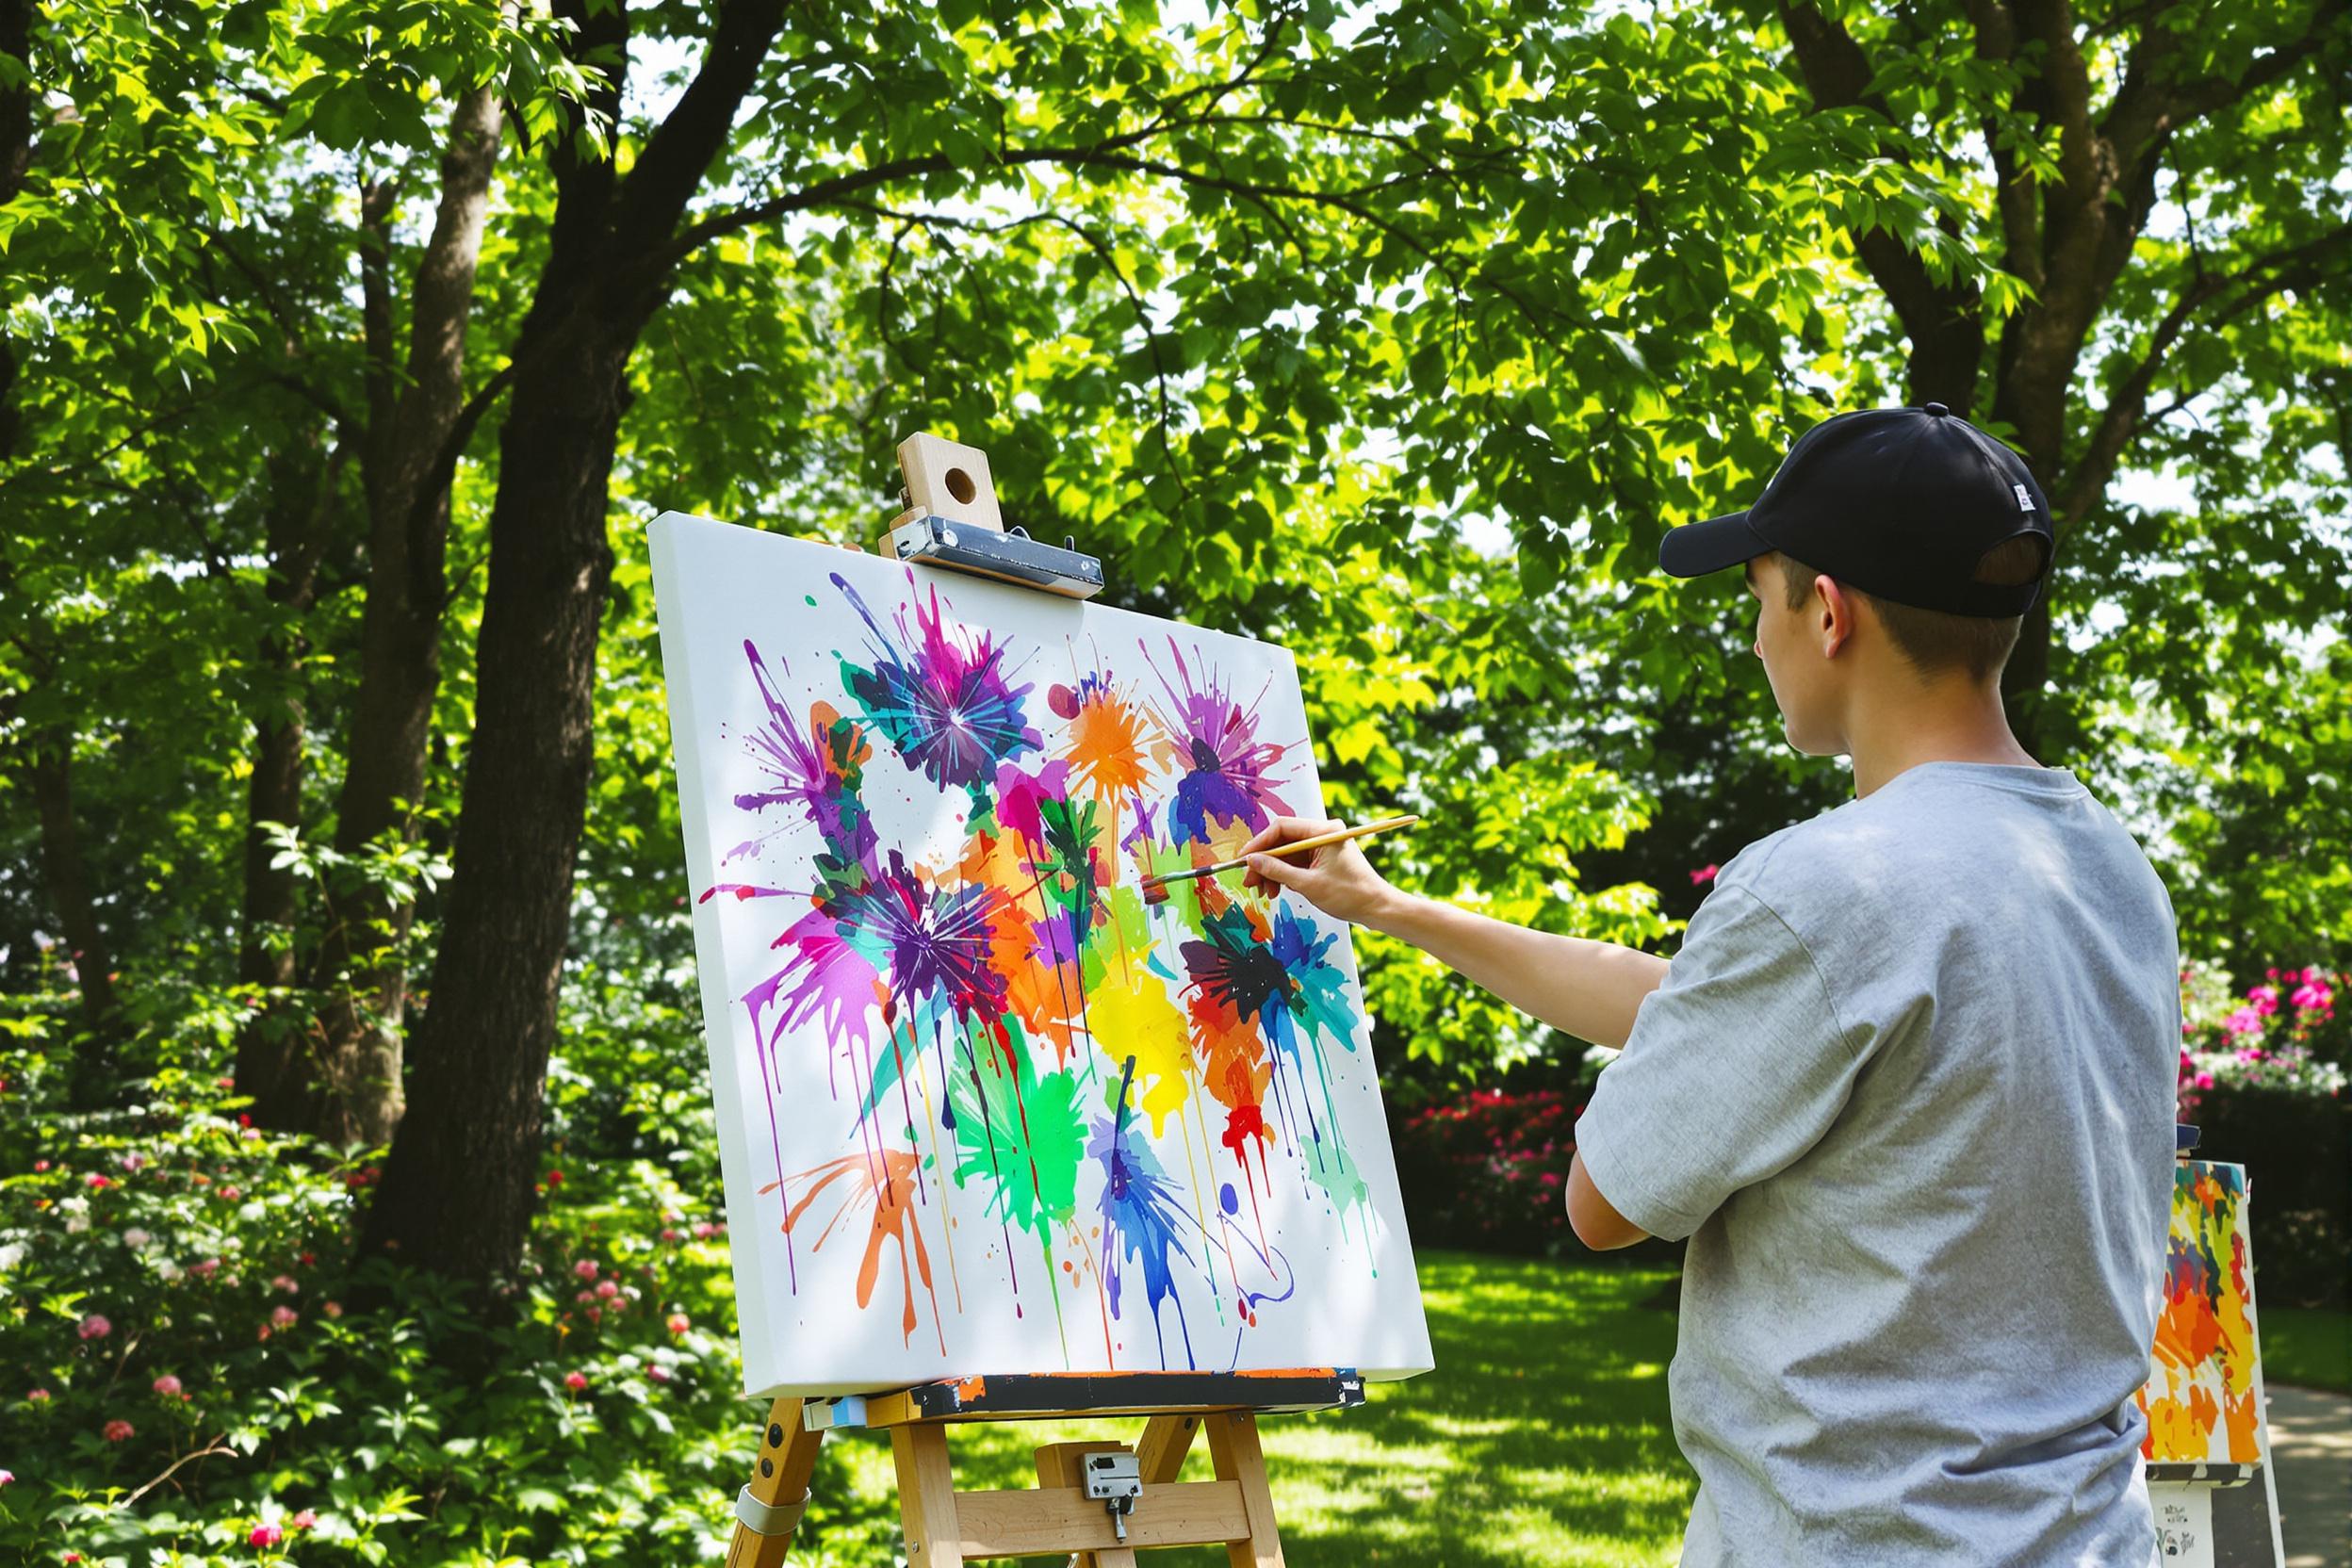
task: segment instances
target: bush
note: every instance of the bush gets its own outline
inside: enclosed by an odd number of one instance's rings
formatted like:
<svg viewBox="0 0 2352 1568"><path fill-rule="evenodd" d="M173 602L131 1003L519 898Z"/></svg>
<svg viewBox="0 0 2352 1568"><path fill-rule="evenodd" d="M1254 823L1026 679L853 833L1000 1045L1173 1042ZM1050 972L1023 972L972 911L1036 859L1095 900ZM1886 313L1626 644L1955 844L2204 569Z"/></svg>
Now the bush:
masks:
<svg viewBox="0 0 2352 1568"><path fill-rule="evenodd" d="M1404 1123L1396 1150L1409 1225L1417 1245L1466 1248L1551 1256L1576 1246L1564 1208L1565 1184L1574 1151L1575 1107L1558 1091L1475 1090L1421 1110Z"/></svg>
<svg viewBox="0 0 2352 1568"><path fill-rule="evenodd" d="M351 1270L354 1232L377 1168L371 1161L244 1125L216 1042L143 1043L137 1054L178 1060L134 1085L135 1103L77 1117L63 1110L63 1065L26 1029L0 1066L0 1422L10 1477L0 1484L0 1560L253 1568L344 1563L643 1563L720 1560L763 1408L742 1398L725 1225L658 1160L578 1158L550 1169L519 1277L482 1296L380 1261ZM820 1487L811 1520L849 1540L879 1523L840 1481Z"/></svg>

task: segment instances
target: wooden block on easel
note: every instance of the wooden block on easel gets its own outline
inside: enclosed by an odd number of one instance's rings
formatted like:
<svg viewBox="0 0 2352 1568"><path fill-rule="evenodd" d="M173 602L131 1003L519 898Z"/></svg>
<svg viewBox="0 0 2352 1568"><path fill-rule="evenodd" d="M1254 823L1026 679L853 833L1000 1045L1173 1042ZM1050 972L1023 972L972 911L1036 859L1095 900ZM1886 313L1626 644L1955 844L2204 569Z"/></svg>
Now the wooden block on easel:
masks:
<svg viewBox="0 0 2352 1568"><path fill-rule="evenodd" d="M908 504L915 512L971 526L1003 531L1004 524L986 452L923 431L906 437L897 449Z"/></svg>

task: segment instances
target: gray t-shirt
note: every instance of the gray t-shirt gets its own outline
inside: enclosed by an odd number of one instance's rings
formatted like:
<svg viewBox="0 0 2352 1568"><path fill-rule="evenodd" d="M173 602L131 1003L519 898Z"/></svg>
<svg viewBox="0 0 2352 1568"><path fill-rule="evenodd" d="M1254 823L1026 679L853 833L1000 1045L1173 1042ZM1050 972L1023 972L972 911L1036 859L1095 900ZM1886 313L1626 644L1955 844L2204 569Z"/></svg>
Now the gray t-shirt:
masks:
<svg viewBox="0 0 2352 1568"><path fill-rule="evenodd" d="M1910 768L1870 794L1753 844L1726 865L1578 1123L1579 1150L1595 1186L1625 1217L1657 1236L1690 1239L1671 1391L1676 1438L1701 1480L1684 1546L1684 1565L2148 1564L2156 1544L2139 1450L2147 1427L2132 1397L2148 1376L2169 1212L2180 1012L2176 928L2166 893L2132 838L2069 772L1938 761Z"/></svg>

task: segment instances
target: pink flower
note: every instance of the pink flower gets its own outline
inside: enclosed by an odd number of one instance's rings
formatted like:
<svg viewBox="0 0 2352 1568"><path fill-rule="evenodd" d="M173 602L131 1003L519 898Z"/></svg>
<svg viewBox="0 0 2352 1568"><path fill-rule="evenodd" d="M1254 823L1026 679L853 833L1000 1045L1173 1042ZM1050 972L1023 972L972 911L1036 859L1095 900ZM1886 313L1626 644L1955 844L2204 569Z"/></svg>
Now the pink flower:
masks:
<svg viewBox="0 0 2352 1568"><path fill-rule="evenodd" d="M584 1391L588 1386L588 1380L583 1373L575 1370L566 1374L564 1380L566 1388L574 1392Z"/></svg>
<svg viewBox="0 0 2352 1568"><path fill-rule="evenodd" d="M343 1310L339 1303L335 1301L330 1300L323 1303L321 1310L331 1319L339 1318L343 1314Z"/></svg>
<svg viewBox="0 0 2352 1568"><path fill-rule="evenodd" d="M152 1386L155 1393L165 1397L173 1397L181 1395L183 1388L181 1380L175 1376L167 1374L155 1380Z"/></svg>
<svg viewBox="0 0 2352 1568"><path fill-rule="evenodd" d="M46 1172L51 1168L51 1162L46 1159L39 1159L34 1162L33 1169L36 1173Z"/></svg>
<svg viewBox="0 0 2352 1568"><path fill-rule="evenodd" d="M279 1545L283 1540L283 1530L278 1525L265 1523L256 1526L249 1535L249 1544L255 1547L267 1548Z"/></svg>
<svg viewBox="0 0 2352 1568"><path fill-rule="evenodd" d="M127 1440L135 1434L135 1428L128 1421L117 1418L106 1422L103 1429L103 1436L106 1441L111 1443L120 1443Z"/></svg>
<svg viewBox="0 0 2352 1568"><path fill-rule="evenodd" d="M107 1336L111 1331L111 1324L104 1315L92 1315L81 1320L77 1330L78 1337L85 1341Z"/></svg>
<svg viewBox="0 0 2352 1568"><path fill-rule="evenodd" d="M583 1258L577 1261L573 1266L573 1271L578 1278L584 1280L595 1280L599 1272L599 1266L596 1260L589 1258Z"/></svg>
<svg viewBox="0 0 2352 1568"><path fill-rule="evenodd" d="M582 1288L576 1293L575 1299L577 1303L583 1304L593 1303L596 1299L596 1294L592 1289Z"/></svg>
<svg viewBox="0 0 2352 1568"><path fill-rule="evenodd" d="M299 1283L291 1276L281 1275L274 1278L271 1282L272 1288L283 1293L294 1293L300 1291Z"/></svg>
<svg viewBox="0 0 2352 1568"><path fill-rule="evenodd" d="M113 1184L110 1179L101 1174L94 1173L87 1178L87 1185L92 1189L104 1189Z"/></svg>
<svg viewBox="0 0 2352 1568"><path fill-rule="evenodd" d="M315 1527L318 1522L318 1516L314 1510L304 1509L292 1515L287 1524L293 1530L302 1531Z"/></svg>
<svg viewBox="0 0 2352 1568"><path fill-rule="evenodd" d="M272 1335L272 1329L267 1324L258 1325L256 1337L258 1342L267 1342Z"/></svg>
<svg viewBox="0 0 2352 1568"><path fill-rule="evenodd" d="M698 1238L709 1238L713 1233L713 1227L710 1221L697 1221L692 1227L692 1233Z"/></svg>
<svg viewBox="0 0 2352 1568"><path fill-rule="evenodd" d="M202 1277L210 1276L221 1266L221 1260L214 1256L190 1266L188 1271Z"/></svg>
<svg viewBox="0 0 2352 1568"><path fill-rule="evenodd" d="M653 1380L660 1383L665 1383L671 1380L672 1375L668 1368L657 1364L647 1368L647 1376Z"/></svg>
<svg viewBox="0 0 2352 1568"><path fill-rule="evenodd" d="M689 1331L691 1325L688 1315L682 1313L671 1314L666 1321L667 1330L675 1335L681 1335Z"/></svg>
<svg viewBox="0 0 2352 1568"><path fill-rule="evenodd" d="M15 1478L12 1472L0 1468L0 1487L12 1483Z"/></svg>
<svg viewBox="0 0 2352 1568"><path fill-rule="evenodd" d="M25 1396L27 1402L38 1405L49 1403L52 1397L50 1391L43 1388L34 1388Z"/></svg>
<svg viewBox="0 0 2352 1568"><path fill-rule="evenodd" d="M2252 989L2246 994L2256 1012L2265 1016L2272 1015L2278 1010L2278 993L2276 986L2264 985Z"/></svg>
<svg viewBox="0 0 2352 1568"><path fill-rule="evenodd" d="M292 1308L282 1304L272 1310L271 1324L278 1329L283 1330L292 1327L298 1320L300 1315Z"/></svg>
<svg viewBox="0 0 2352 1568"><path fill-rule="evenodd" d="M674 1243L681 1239L682 1233L672 1227L664 1227L660 1233L661 1240L666 1243Z"/></svg>
<svg viewBox="0 0 2352 1568"><path fill-rule="evenodd" d="M2196 1075L2195 1084L2198 1089L2211 1089L2214 1085L2214 1080L2211 1072L2200 1072Z"/></svg>
<svg viewBox="0 0 2352 1568"><path fill-rule="evenodd" d="M2308 1009L2327 1005L2332 999L2332 993L2326 988L2314 982L2305 982L2293 992L2290 999L2295 1007Z"/></svg>
<svg viewBox="0 0 2352 1568"><path fill-rule="evenodd" d="M239 1188L234 1185L224 1185L220 1190L220 1195L224 1200L234 1202L238 1200L241 1197L241 1192Z"/></svg>
<svg viewBox="0 0 2352 1568"><path fill-rule="evenodd" d="M119 1165L126 1172L137 1173L146 1162L143 1156L136 1152L128 1152L120 1157Z"/></svg>
<svg viewBox="0 0 2352 1568"><path fill-rule="evenodd" d="M595 1295L600 1298L609 1299L619 1295L620 1287L613 1280L606 1280L595 1286Z"/></svg>
<svg viewBox="0 0 2352 1568"><path fill-rule="evenodd" d="M2222 1027L2228 1034L2239 1036L2259 1032L2262 1027L2261 1014L2254 1007L2241 1007L2228 1016L2223 1021Z"/></svg>
<svg viewBox="0 0 2352 1568"><path fill-rule="evenodd" d="M1704 885L1713 882L1716 878L1720 868L1717 864L1711 863L1690 873L1691 883L1695 886Z"/></svg>

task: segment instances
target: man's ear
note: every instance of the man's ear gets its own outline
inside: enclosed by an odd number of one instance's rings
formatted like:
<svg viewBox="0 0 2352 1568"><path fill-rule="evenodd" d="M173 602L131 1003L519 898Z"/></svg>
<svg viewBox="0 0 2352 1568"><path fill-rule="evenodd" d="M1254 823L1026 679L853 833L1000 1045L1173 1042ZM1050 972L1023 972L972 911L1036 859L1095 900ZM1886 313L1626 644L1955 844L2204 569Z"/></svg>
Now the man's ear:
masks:
<svg viewBox="0 0 2352 1568"><path fill-rule="evenodd" d="M1823 657L1834 660L1854 633L1857 611L1855 599L1836 580L1824 574L1815 578L1813 611L1819 643Z"/></svg>

